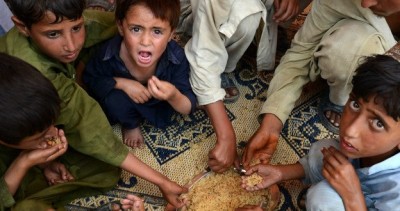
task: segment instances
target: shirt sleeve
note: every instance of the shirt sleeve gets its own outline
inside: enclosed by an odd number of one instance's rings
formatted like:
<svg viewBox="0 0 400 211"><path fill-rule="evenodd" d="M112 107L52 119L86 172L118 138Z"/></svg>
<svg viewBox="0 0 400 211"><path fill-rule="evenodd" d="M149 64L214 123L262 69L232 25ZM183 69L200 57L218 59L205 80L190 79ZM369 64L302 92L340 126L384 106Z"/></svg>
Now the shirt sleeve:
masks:
<svg viewBox="0 0 400 211"><path fill-rule="evenodd" d="M368 22L380 32L385 32L384 35L389 30L386 24L382 24L382 19L372 13L369 9L361 8L361 4L359 0L352 1L344 0L315 0L312 4L312 9L302 26L296 34L292 42L291 48L287 50L276 70L268 91L267 101L264 104L261 113L271 113L276 115L284 124L295 105L296 100L300 97L303 86L311 80L315 80L321 72L318 68L311 68L312 66L317 67L318 61L313 61L313 55L316 50L315 48L319 43L326 32L338 22L343 19L348 18ZM392 38L387 35L386 39L391 42ZM316 62L315 66L311 63Z"/></svg>
<svg viewBox="0 0 400 211"><path fill-rule="evenodd" d="M0 176L0 210L4 210L6 208L13 206L15 203L15 201L12 195L8 190L8 187L5 181L4 176L4 174L1 178Z"/></svg>
<svg viewBox="0 0 400 211"><path fill-rule="evenodd" d="M80 87L73 81L61 74L57 74L54 78L50 79L56 87L61 98L63 100L62 105L61 114L57 121L57 124L63 124L69 144L76 150L82 153L93 157L118 167L126 157L129 152L127 147L116 137L103 111L97 102L92 98Z"/></svg>

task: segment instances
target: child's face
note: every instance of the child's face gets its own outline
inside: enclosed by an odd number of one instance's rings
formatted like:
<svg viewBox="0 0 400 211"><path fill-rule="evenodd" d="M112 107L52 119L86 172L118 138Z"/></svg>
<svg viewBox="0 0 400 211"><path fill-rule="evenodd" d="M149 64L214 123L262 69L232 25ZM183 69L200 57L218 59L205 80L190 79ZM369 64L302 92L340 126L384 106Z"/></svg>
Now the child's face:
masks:
<svg viewBox="0 0 400 211"><path fill-rule="evenodd" d="M42 52L48 56L57 60L63 63L69 63L75 61L83 46L85 39L85 30L83 16L79 19L74 21L66 19L59 23L53 23L55 19L55 15L51 12L47 12L43 19L39 22L32 25L31 29L25 29L25 33L30 36L33 41L39 48Z"/></svg>
<svg viewBox="0 0 400 211"><path fill-rule="evenodd" d="M51 138L53 137L57 137L57 129L55 126L51 126L45 130L41 132L25 138L17 145L11 145L0 141L0 145L1 144L11 148L17 149L28 150L39 149L43 149L48 147L47 141Z"/></svg>
<svg viewBox="0 0 400 211"><path fill-rule="evenodd" d="M376 14L380 16L388 16L399 11L400 11L400 1L398 0L362 0L361 2L361 6L365 8L369 8Z"/></svg>
<svg viewBox="0 0 400 211"><path fill-rule="evenodd" d="M168 21L164 21L154 17L153 13L147 7L140 5L135 5L128 10L125 19L118 23L118 28L120 33L124 38L121 48L120 55L124 62L129 62L132 66L134 70L144 70L148 71L155 70L158 61L165 50L168 43L171 40L173 32Z"/></svg>
<svg viewBox="0 0 400 211"><path fill-rule="evenodd" d="M395 153L400 148L400 122L395 121L392 117L387 114L380 100L376 103L374 97L371 97L367 102L362 99L356 99L351 94L350 98L345 106L341 119L340 126L340 149L343 154L350 158L369 158L373 160L380 161L389 157Z"/></svg>

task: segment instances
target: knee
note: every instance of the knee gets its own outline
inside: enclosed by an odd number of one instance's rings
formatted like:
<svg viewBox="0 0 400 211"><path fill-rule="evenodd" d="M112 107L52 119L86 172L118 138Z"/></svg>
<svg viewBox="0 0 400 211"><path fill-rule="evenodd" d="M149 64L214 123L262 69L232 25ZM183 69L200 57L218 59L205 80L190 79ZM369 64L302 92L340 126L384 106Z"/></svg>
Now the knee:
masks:
<svg viewBox="0 0 400 211"><path fill-rule="evenodd" d="M307 192L306 206L307 210L316 211L323 211L327 210L334 211L343 211L345 210L341 198L331 187L326 181L324 181L316 184L309 188Z"/></svg>
<svg viewBox="0 0 400 211"><path fill-rule="evenodd" d="M362 60L364 56L368 56L370 55L384 53L383 35L374 28L370 24L355 20L345 19L335 24L330 30L328 30L321 40L314 53L314 57L319 69L320 69L322 77L332 82L337 81L348 82L357 67Z"/></svg>

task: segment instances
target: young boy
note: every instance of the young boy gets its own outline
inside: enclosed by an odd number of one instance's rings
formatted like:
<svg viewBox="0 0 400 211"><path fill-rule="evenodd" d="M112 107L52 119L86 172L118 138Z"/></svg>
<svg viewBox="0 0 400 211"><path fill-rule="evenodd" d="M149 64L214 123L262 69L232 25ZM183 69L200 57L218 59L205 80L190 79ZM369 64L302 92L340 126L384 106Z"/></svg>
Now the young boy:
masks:
<svg viewBox="0 0 400 211"><path fill-rule="evenodd" d="M378 55L369 58L357 68L357 73L353 79L353 88L349 99L344 109L340 124L339 140L327 140L319 141L313 144L307 156L300 159L298 163L290 165L258 165L251 167L246 174L249 175L256 172L263 177L263 182L254 187L246 187L244 182L242 186L248 190L256 190L267 187L274 183L286 180L304 178L304 182L312 184L307 194L306 204L307 210L400 210L400 121L400 102L399 98L400 82L400 62L387 55Z"/></svg>
<svg viewBox="0 0 400 211"><path fill-rule="evenodd" d="M119 177L119 169L96 159L89 158L83 162L77 162L72 156L84 156L68 147L68 143L63 130L55 127L60 110L60 99L52 83L33 67L25 62L15 57L0 53L0 111L0 158L0 171L1 175L0 184L0 210L13 206L17 210L44 210L50 208L53 202L54 207L58 207L77 197L86 195L90 193L95 194L101 190L113 188ZM59 139L60 143L52 145L51 139L55 140Z"/></svg>
<svg viewBox="0 0 400 211"><path fill-rule="evenodd" d="M179 19L180 11L179 0L164 1L160 0L125 0L116 2L116 9L115 13L119 34L104 44L99 52L88 64L84 74L84 80L89 92L102 106L111 124L120 123L123 131L123 140L129 147L138 147L144 142L139 126L143 118L157 127L163 128L169 123L174 110L185 115L193 112L196 106L196 99L189 82L189 64L182 49L175 41L171 40Z"/></svg>
<svg viewBox="0 0 400 211"><path fill-rule="evenodd" d="M12 18L16 26L0 39L0 51L18 57L34 66L53 83L62 101L60 115L57 119L57 123L62 125L70 146L81 153L102 161L113 166L118 166L127 171L157 185L168 202L178 207L183 205L177 197L186 190L137 159L121 141L114 134L101 108L96 101L89 96L75 81L75 66L77 62L84 54L87 48L115 34L116 30L113 14L95 11L82 12L87 4L81 0L67 0L54 2L50 1L22 0L8 0L8 4L14 16ZM82 157L78 156L74 159L78 160Z"/></svg>

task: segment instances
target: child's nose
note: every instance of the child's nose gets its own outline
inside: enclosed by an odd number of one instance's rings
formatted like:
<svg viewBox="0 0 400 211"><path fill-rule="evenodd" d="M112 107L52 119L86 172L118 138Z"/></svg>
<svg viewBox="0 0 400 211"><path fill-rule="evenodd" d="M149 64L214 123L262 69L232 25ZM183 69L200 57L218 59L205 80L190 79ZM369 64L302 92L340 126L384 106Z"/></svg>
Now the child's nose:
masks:
<svg viewBox="0 0 400 211"><path fill-rule="evenodd" d="M75 41L72 36L68 36L68 34L65 39L65 42L63 48L64 46L64 50L71 52L75 51L76 49L76 45Z"/></svg>

